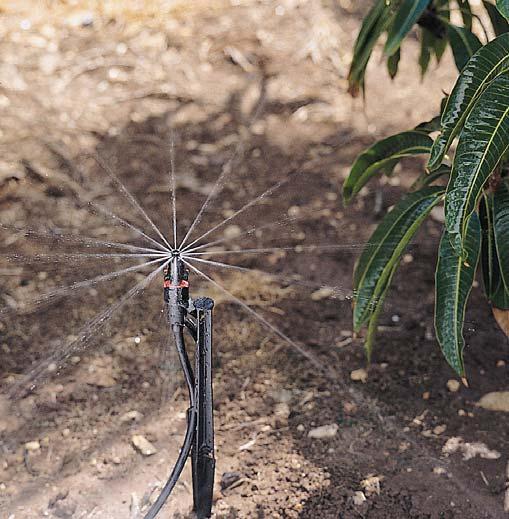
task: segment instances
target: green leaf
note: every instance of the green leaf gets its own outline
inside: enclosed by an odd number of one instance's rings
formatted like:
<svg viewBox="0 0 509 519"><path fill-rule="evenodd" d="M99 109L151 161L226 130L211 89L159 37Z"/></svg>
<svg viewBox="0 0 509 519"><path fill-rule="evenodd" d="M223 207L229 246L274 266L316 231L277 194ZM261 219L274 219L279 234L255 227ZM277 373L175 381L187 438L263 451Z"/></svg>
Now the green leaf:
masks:
<svg viewBox="0 0 509 519"><path fill-rule="evenodd" d="M497 8L503 16L507 19L509 19L509 0L497 0L496 3Z"/></svg>
<svg viewBox="0 0 509 519"><path fill-rule="evenodd" d="M431 184L438 179L446 175L450 175L451 171L450 167L446 165L442 165L436 170L430 173L425 173L421 174L411 187L411 190L415 190Z"/></svg>
<svg viewBox="0 0 509 519"><path fill-rule="evenodd" d="M509 291L509 189L506 182L502 180L495 193L493 199L493 214L494 236L497 254L501 277L506 291Z"/></svg>
<svg viewBox="0 0 509 519"><path fill-rule="evenodd" d="M447 101L442 117L442 131L435 141L432 148L428 166L430 170L437 168L441 163L454 138L459 132L466 118L475 104L479 96L491 81L500 74L509 68L509 33L500 36L478 50L463 69Z"/></svg>
<svg viewBox="0 0 509 519"><path fill-rule="evenodd" d="M493 194L489 193L484 193L481 201L479 214L481 223L482 235L481 261L485 293L487 298L494 307L505 310L509 308L509 292L504 285L501 274L501 269L497 252L495 240L493 204ZM509 261L507 255L504 259L505 262Z"/></svg>
<svg viewBox="0 0 509 519"><path fill-rule="evenodd" d="M399 49L401 42L411 29L425 10L430 2L430 0L404 0L396 13L394 20L389 31L386 43L384 48L384 52L387 56L391 56L393 54Z"/></svg>
<svg viewBox="0 0 509 519"><path fill-rule="evenodd" d="M354 302L354 331L359 331L362 326L373 314L376 310L379 299L384 293L388 286L393 269L397 266L406 247L425 218L434 206L442 200L444 188L432 186L409 194L399 202L391 211L387 213L374 232L365 247L360 257L354 272L354 289L355 293Z"/></svg>
<svg viewBox="0 0 509 519"><path fill-rule="evenodd" d="M422 132L429 134L440 130L440 125L441 117L437 116L432 119L421 123L414 128L414 130Z"/></svg>
<svg viewBox="0 0 509 519"><path fill-rule="evenodd" d="M432 51L434 50L435 38L433 34L426 29L422 29L421 34L421 47L419 59L419 64L421 71L421 76L424 76L429 66L431 58Z"/></svg>
<svg viewBox="0 0 509 519"><path fill-rule="evenodd" d="M468 254L469 262L465 263L463 259L457 255L452 246L447 232L445 230L440 243L435 282L435 325L436 335L444 356L452 368L461 376L465 376L463 357L464 340L462 336L466 303L471 290L479 257L481 242L481 236L479 220L477 214L473 214L468 224L465 244Z"/></svg>
<svg viewBox="0 0 509 519"><path fill-rule="evenodd" d="M392 80L397 74L398 68L401 56L400 49L398 49L397 52L392 55L388 57L387 62L388 71L391 78Z"/></svg>
<svg viewBox="0 0 509 519"><path fill-rule="evenodd" d="M497 77L482 94L466 120L456 151L450 180L447 189L445 209L446 225L453 246L458 254L462 254L462 248L465 235L466 224L475 208L483 187L488 178L509 146L509 76L502 75Z"/></svg>
<svg viewBox="0 0 509 519"><path fill-rule="evenodd" d="M448 36L451 46L456 66L459 72L462 70L471 57L483 45L480 41L470 30L450 24L448 27Z"/></svg>
<svg viewBox="0 0 509 519"><path fill-rule="evenodd" d="M509 24L505 18L501 15L499 10L491 2L487 0L483 0L483 5L487 12L494 30L496 37L509 31Z"/></svg>
<svg viewBox="0 0 509 519"><path fill-rule="evenodd" d="M429 153L433 142L431 138L423 132L417 131L407 131L389 137L378 142L360 154L355 161L347 178L343 186L343 194L345 203L348 203L359 191L373 175L390 165L392 169L401 158L418 154Z"/></svg>
<svg viewBox="0 0 509 519"><path fill-rule="evenodd" d="M447 40L444 36L444 38L436 38L435 40L434 47L434 51L437 59L437 63L441 63L440 62L444 54L447 47Z"/></svg>
<svg viewBox="0 0 509 519"><path fill-rule="evenodd" d="M353 57L348 76L349 87L348 92L355 97L364 83L365 71L374 47L380 36L386 29L392 18L392 5L384 0L378 0L364 19L354 47Z"/></svg>

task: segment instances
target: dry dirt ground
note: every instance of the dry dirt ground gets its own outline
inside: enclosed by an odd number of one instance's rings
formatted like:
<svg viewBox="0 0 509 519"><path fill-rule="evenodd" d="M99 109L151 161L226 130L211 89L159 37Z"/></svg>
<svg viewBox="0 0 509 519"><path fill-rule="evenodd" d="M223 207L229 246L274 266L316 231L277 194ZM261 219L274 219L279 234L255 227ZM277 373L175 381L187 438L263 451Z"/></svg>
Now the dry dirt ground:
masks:
<svg viewBox="0 0 509 519"><path fill-rule="evenodd" d="M268 247L320 244L363 244L381 216L374 202L379 191L384 211L395 202L423 164L409 160L390 181L370 186L350 209L341 207L340 186L356 153L379 137L410 127L434 115L442 93L455 79L444 65L421 81L415 62L417 42L405 43L400 77L392 83L377 57L369 65L367 105L346 95L345 79L353 41L367 2L310 0L179 2L119 2L4 2L0 7L0 173L2 308L0 315L1 385L6 396L18 382L31 387L15 399L0 398L0 517L15 519L50 517L108 519L135 518L157 494L175 459L185 426L185 395L163 325L160 279L121 306L123 294L146 276L132 272L104 283L74 287L46 302L44 292L136 264L132 258L86 258L75 254L118 251L71 238L67 234L147 246L134 231L94 207L98 205L155 233L91 157L99 152L162 229L170 228L168 169L172 139L176 153L179 235L184 233L222 170L227 172L222 192L215 198L198 230L204 232L280 179L296 173L290 182L214 234L213 238L232 237L255 226L262 227L227 246ZM432 331L433 277L441 215L435 215L405 258L386 309L367 381L351 381L351 371L365 367L361 340L351 337L349 285L357 247L311 253L286 251L225 257L229 262L271 273L203 268L327 367L325 373L232 302L221 291L191 276L192 293L215 297L215 393L217 464L214 518L503 518L509 439L508 414L480 410L475 404L482 394L506 388L509 368L507 341L497 329L478 287L473 292L466 332L469 386L451 393L446 384L453 376L439 352ZM190 476L187 472L160 517L190 517L191 504ZM133 448L132 435L148 438L158 452L146 457ZM330 438L311 438L308 432L321 425L333 426ZM109 304L104 321L85 324ZM323 284L336 289L316 291Z"/></svg>

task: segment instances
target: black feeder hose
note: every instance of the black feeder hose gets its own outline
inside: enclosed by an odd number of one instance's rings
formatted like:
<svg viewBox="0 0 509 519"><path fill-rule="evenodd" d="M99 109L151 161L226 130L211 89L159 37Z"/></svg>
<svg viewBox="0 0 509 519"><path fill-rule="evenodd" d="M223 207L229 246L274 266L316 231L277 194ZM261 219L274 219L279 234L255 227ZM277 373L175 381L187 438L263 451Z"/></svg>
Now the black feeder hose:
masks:
<svg viewBox="0 0 509 519"><path fill-rule="evenodd" d="M189 359L186 352L182 326L178 325L173 325L174 338L180 361L189 391L190 407L188 411L188 423L183 444L175 465L168 480L157 499L144 517L144 519L155 519L157 515L166 502L177 482L180 476L191 451L193 443L197 421L194 387L194 378Z"/></svg>

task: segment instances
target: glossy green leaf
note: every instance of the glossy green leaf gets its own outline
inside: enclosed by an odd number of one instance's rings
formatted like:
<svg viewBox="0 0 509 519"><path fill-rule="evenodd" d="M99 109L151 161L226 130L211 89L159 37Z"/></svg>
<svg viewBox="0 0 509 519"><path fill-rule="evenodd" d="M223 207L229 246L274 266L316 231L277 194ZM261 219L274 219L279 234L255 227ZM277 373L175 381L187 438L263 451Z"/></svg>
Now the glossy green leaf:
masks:
<svg viewBox="0 0 509 519"><path fill-rule="evenodd" d="M394 21L391 25L383 52L388 56L390 56L398 50L403 39L412 28L429 4L429 0L403 0L395 15Z"/></svg>
<svg viewBox="0 0 509 519"><path fill-rule="evenodd" d="M373 175L390 165L392 169L401 158L418 154L429 153L433 141L426 133L418 131L407 131L389 137L378 142L360 154L355 161L347 178L343 186L343 195L345 203L348 203L359 191Z"/></svg>
<svg viewBox="0 0 509 519"><path fill-rule="evenodd" d="M458 71L462 70L471 57L482 45L480 41L470 30L450 24L448 27L448 36L453 53L455 63Z"/></svg>
<svg viewBox="0 0 509 519"><path fill-rule="evenodd" d="M444 356L453 369L461 376L465 376L463 360L464 339L462 335L466 303L471 290L480 253L481 235L479 220L477 214L473 214L468 224L465 245L468 254L469 262L467 263L457 255L451 244L447 231L444 231L440 244L435 283L435 325L436 335Z"/></svg>
<svg viewBox="0 0 509 519"><path fill-rule="evenodd" d="M481 93L494 78L509 68L509 33L500 36L478 50L463 69L447 101L442 117L442 128L441 133L435 141L432 148L428 166L431 170L437 168L441 163L454 138L460 131L466 118L472 109Z"/></svg>
<svg viewBox="0 0 509 519"><path fill-rule="evenodd" d="M441 116L437 116L432 119L428 121L421 123L414 128L414 130L423 132L428 134L437 131L439 131L441 126L440 127Z"/></svg>
<svg viewBox="0 0 509 519"><path fill-rule="evenodd" d="M493 202L493 194L489 193L485 193L481 200L479 213L481 222L482 234L481 262L485 293L487 298L494 307L504 310L509 309L509 292L504 285L501 274L501 269L496 247L494 225ZM504 262L509 261L509 257L503 257Z"/></svg>
<svg viewBox="0 0 509 519"><path fill-rule="evenodd" d="M397 74L399 64L401 55L400 49L398 49L397 52L392 55L388 57L387 62L388 71L391 78L392 79L394 79Z"/></svg>
<svg viewBox="0 0 509 519"><path fill-rule="evenodd" d="M448 42L447 38L443 37L444 38L436 38L435 41L434 46L434 50L437 60L439 64L447 48L447 44Z"/></svg>
<svg viewBox="0 0 509 519"><path fill-rule="evenodd" d="M502 279L506 291L509 291L509 189L506 182L502 181L498 187L493 197L493 214L494 236L499 266Z"/></svg>
<svg viewBox="0 0 509 519"><path fill-rule="evenodd" d="M421 174L411 187L412 190L415 190L431 184L442 177L449 176L451 172L451 168L447 165L444 165L430 173L425 172Z"/></svg>
<svg viewBox="0 0 509 519"><path fill-rule="evenodd" d="M361 88L363 87L366 68L374 48L381 34L385 31L391 20L392 16L392 5L383 0L377 0L372 8L364 19L354 47L353 57L348 76L349 92L352 96L356 96Z"/></svg>
<svg viewBox="0 0 509 519"><path fill-rule="evenodd" d="M456 151L450 180L447 190L445 210L446 220L446 226L453 246L458 254L462 254L462 248L465 235L466 223L475 209L484 184L506 151L509 147L509 77L504 74L494 79L478 100L465 122Z"/></svg>
<svg viewBox="0 0 509 519"><path fill-rule="evenodd" d="M507 19L509 19L509 0L497 0L496 3L497 8L503 16Z"/></svg>
<svg viewBox="0 0 509 519"><path fill-rule="evenodd" d="M432 208L442 200L444 188L432 186L409 194L397 203L393 209L387 213L375 230L365 247L360 257L354 273L355 304L354 309L354 331L359 331L363 324L370 318L377 307L378 302L387 288L393 270L397 265L406 247Z"/></svg>
<svg viewBox="0 0 509 519"><path fill-rule="evenodd" d="M431 60L431 56L434 49L435 39L432 33L425 29L422 29L421 34L421 46L419 60L419 64L421 71L421 76L424 76L429 66Z"/></svg>
<svg viewBox="0 0 509 519"><path fill-rule="evenodd" d="M483 0L483 4L486 10L491 22L494 31L496 36L509 32L509 24L505 18L501 14L494 4L487 0Z"/></svg>

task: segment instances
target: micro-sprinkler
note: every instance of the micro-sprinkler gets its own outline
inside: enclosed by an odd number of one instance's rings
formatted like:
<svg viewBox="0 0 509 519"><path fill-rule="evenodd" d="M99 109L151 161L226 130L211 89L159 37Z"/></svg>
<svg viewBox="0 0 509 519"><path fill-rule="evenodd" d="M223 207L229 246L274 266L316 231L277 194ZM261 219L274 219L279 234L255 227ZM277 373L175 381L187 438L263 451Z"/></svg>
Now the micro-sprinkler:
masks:
<svg viewBox="0 0 509 519"><path fill-rule="evenodd" d="M215 464L212 395L212 314L214 301L206 296L192 301L189 294L189 273L178 249L172 249L171 257L164 271L164 297L166 318L173 337L188 389L189 399L189 407L187 413L187 429L180 453L173 469L159 496L145 516L145 519L154 519L164 505L178 481L187 460L191 455L194 511L199 519L209 518L211 514ZM195 356L194 371L187 353L184 334L185 329L195 345Z"/></svg>

